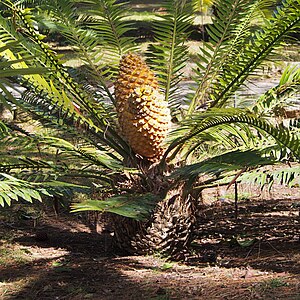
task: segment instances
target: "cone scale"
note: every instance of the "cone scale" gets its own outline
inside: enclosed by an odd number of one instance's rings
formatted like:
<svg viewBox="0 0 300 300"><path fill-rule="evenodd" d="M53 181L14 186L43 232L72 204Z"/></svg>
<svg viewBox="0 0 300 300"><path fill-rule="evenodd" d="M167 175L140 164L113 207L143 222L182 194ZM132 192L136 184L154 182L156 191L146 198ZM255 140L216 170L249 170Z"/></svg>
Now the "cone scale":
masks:
<svg viewBox="0 0 300 300"><path fill-rule="evenodd" d="M170 112L162 94L159 91L158 84L153 72L149 68L141 57L141 56L131 53L123 56L120 62L119 69L119 73L115 85L116 105L119 125L122 134L134 151L136 153L149 159L155 159L160 157L164 151L163 142L168 132L170 123Z"/></svg>

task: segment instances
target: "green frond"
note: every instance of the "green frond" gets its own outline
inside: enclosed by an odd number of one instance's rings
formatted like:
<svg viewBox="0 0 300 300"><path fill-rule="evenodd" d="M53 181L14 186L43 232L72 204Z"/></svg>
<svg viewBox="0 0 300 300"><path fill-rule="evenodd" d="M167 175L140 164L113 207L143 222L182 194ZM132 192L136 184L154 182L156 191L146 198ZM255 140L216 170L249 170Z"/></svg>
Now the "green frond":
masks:
<svg viewBox="0 0 300 300"><path fill-rule="evenodd" d="M18 37L18 35L9 25L7 21L0 16L0 34L1 38L0 43L0 101L7 109L12 110L12 104L17 104L15 98L13 94L16 90L16 86L11 83L11 78L16 78L22 76L26 77L33 76L37 76L34 74L43 74L48 72L48 68L44 67L35 66L36 56L23 50L21 46L22 42L17 40L17 38L11 33L14 32Z"/></svg>
<svg viewBox="0 0 300 300"><path fill-rule="evenodd" d="M5 136L9 130L5 123L0 119L0 137Z"/></svg>
<svg viewBox="0 0 300 300"><path fill-rule="evenodd" d="M200 49L200 53L198 54L197 71L197 75L199 78L199 85L193 98L189 108L189 113L193 112L197 106L212 100L208 98L214 85L218 80L219 75L224 65L228 62L236 60L234 56L238 54L246 39L250 33L250 28L251 20L257 9L258 0L251 3L248 1L215 1L216 13L213 24L209 25L207 29L210 37L210 43L205 43Z"/></svg>
<svg viewBox="0 0 300 300"><path fill-rule="evenodd" d="M231 172L239 170L248 170L252 168L256 168L263 165L270 165L276 162L266 156L258 150L249 150L245 151L237 150L238 151L233 151L204 160L198 163L193 164L184 166L174 171L170 176L180 181L188 181L189 185L195 182L199 175L207 175L214 176L216 179L225 174L229 174Z"/></svg>
<svg viewBox="0 0 300 300"><path fill-rule="evenodd" d="M38 58L36 54L29 51L25 48L23 44L25 41L24 37L17 31L10 18L4 18L0 13L0 34L1 38L0 43L0 53L1 81L6 77L18 76L19 75L37 74L46 73L48 68L45 66L37 65L36 62Z"/></svg>
<svg viewBox="0 0 300 300"><path fill-rule="evenodd" d="M0 126L0 172L8 172L18 178L27 182L44 183L48 185L50 181L57 182L66 182L83 179L90 181L94 181L114 186L113 179L114 174L122 173L125 169L122 163L118 159L111 157L109 152L104 149L100 150L82 141L78 141L75 145L61 138L38 135L26 132L15 125L5 124L1 121ZM6 149L10 147L10 155L7 155ZM130 169L126 169L128 173L136 170ZM60 189L62 191L63 185Z"/></svg>
<svg viewBox="0 0 300 300"><path fill-rule="evenodd" d="M277 8L272 19L257 32L252 33L248 43L244 45L243 50L239 54L233 68L229 65L229 69L224 71L219 80L221 84L214 91L213 102L214 100L213 106L221 106L225 104L227 100L237 89L241 84L245 82L246 78L255 71L272 52L275 49L281 45L285 38L287 38L290 33L298 29L300 24L299 1L291 0L282 1L282 6Z"/></svg>
<svg viewBox="0 0 300 300"><path fill-rule="evenodd" d="M175 138L165 153L163 158L165 159L171 151L175 149L175 153L173 156L183 147L186 142L192 138L196 137L205 130L225 124L244 123L264 131L270 135L278 142L288 148L298 157L300 156L300 144L299 137L292 134L287 128L282 125L275 126L265 120L254 115L244 110L230 108L228 109L211 109L204 113L195 114L184 120L179 128L173 131L173 134ZM298 125L299 119L297 123Z"/></svg>
<svg viewBox="0 0 300 300"><path fill-rule="evenodd" d="M286 185L290 187L299 186L300 184L300 165L289 167L281 167L280 169L270 170L260 169L250 172L243 174L238 178L241 183L252 184L256 184L263 188L267 187L270 191L274 183L280 184L282 185Z"/></svg>
<svg viewBox="0 0 300 300"><path fill-rule="evenodd" d="M52 72L56 73L57 85L59 81L62 90L67 91L66 96L69 92L73 97L73 102L85 109L99 122L99 125L105 128L107 125L107 121L104 119L108 117L104 108L100 103L96 104L97 110L93 107L93 101L80 86L77 82L75 82L69 74L64 66L60 62L53 52L49 50L49 46L42 41L42 37L36 31L29 20L31 16L28 10L23 11L14 6L14 12L20 19L20 21L30 37L31 40L39 47L42 54L46 63L52 68ZM35 79L34 82L38 82Z"/></svg>
<svg viewBox="0 0 300 300"><path fill-rule="evenodd" d="M98 37L102 40L103 45L109 56L117 62L122 55L130 51L133 51L137 48L134 44L134 39L125 36L128 31L132 30L131 24L125 22L124 18L129 9L126 3L119 3L114 0L89 0L85 1L81 1L87 6L85 7L86 17L85 24L96 33Z"/></svg>
<svg viewBox="0 0 300 300"><path fill-rule="evenodd" d="M156 204L159 199L159 197L153 194L147 193L149 194L126 194L118 196L111 197L103 200L86 200L82 202L78 203L73 203L72 208L72 212L93 211L109 212L118 214L127 217L142 221L147 219L154 208Z"/></svg>
<svg viewBox="0 0 300 300"><path fill-rule="evenodd" d="M6 205L10 206L13 200L14 201L24 200L31 203L35 200L42 201L42 196L52 196L61 194L60 190L64 188L69 189L78 189L76 190L87 188L73 184L64 183L56 181L51 182L35 183L22 180L14 177L8 174L0 173L0 206L4 207Z"/></svg>
<svg viewBox="0 0 300 300"><path fill-rule="evenodd" d="M73 107L65 109L64 102L60 104L61 99L59 97L56 103L51 98L52 94L40 92L37 89L34 91L34 85L27 87L33 91L24 91L21 98L17 99L12 99L17 106L22 108L22 110L27 111L32 117L40 122L45 126L57 130L63 134L69 134L70 137L79 137L88 142L100 151L107 151L109 152L108 156L118 160L115 152L115 154L107 149L109 146L122 156L126 156L127 155L124 149L117 142L118 135L116 133L114 137L108 132L105 132L95 125L91 119L84 117L82 113ZM111 141L106 137L111 136Z"/></svg>
<svg viewBox="0 0 300 300"><path fill-rule="evenodd" d="M2 157L0 165L0 170L8 172L13 170L15 171L19 169L26 170L33 169L31 170L49 169L55 171L59 174L65 173L68 169L73 168L72 165L75 165L78 170L84 169L91 165L100 169L102 168L110 170L123 170L124 168L120 160L110 156L110 153L102 149L101 151L90 144L81 142L75 145L61 138L48 136L29 134L25 134L19 132L18 128L14 128L18 133L13 132L3 131L0 135L1 139L0 144L3 149L11 148L11 155L7 156L5 152L0 151L0 157ZM31 158L33 151L38 148L38 154L36 158Z"/></svg>
<svg viewBox="0 0 300 300"><path fill-rule="evenodd" d="M282 3L282 6L277 8L272 19L257 29L253 31L252 26L252 21L261 10L261 5L265 6L268 1L260 0L250 2L248 1L227 1L219 0L217 7L217 16L212 25L208 29L211 40L211 44L207 43L200 49L198 68L199 86L191 103L188 112L192 113L199 104L207 103L211 106L223 106L231 96L245 81L250 74L254 73L263 62L283 41L289 34L299 28L299 3L294 0L287 0Z"/></svg>
<svg viewBox="0 0 300 300"><path fill-rule="evenodd" d="M109 147L117 152L109 154L112 158L117 158L117 153L119 156L128 157L128 146L119 136L113 128L114 124L110 124L103 130L96 125L91 118L85 117L83 113L77 109L69 110L71 109L66 109L57 103L47 101L49 94L41 95L37 93L25 92L22 96L23 109L25 109L32 114L33 114L34 118L42 122L45 126L49 126L65 133L69 133L72 136L79 136L83 139L94 145L97 149L102 150Z"/></svg>
<svg viewBox="0 0 300 300"><path fill-rule="evenodd" d="M297 95L300 90L300 68L296 66L288 66L284 71L281 77L279 84L275 87L269 90L258 99L252 108L252 109L256 114L264 116L277 116L278 112L288 106L292 106L294 103L290 103L290 99L293 95Z"/></svg>
<svg viewBox="0 0 300 300"><path fill-rule="evenodd" d="M109 166L112 171L106 168L108 167L101 168L98 161L98 166L93 164L92 160L90 158L88 163L86 157L84 160L82 156L77 155L77 158L73 153L57 152L55 155L45 151L45 149L41 149L41 154L43 157L31 157L23 155L18 157L14 156L10 158L5 157L5 160L2 161L0 165L0 172L8 173L19 179L33 183L40 183L42 187L44 182L46 187L49 182L65 182L67 187L68 182L80 181L83 179L90 184L92 181L113 186L113 180L112 176L117 172L113 170L117 168L117 167L113 165ZM64 162L59 161L61 158ZM103 160L101 162L103 165Z"/></svg>
<svg viewBox="0 0 300 300"><path fill-rule="evenodd" d="M49 146L66 153L71 154L78 163L78 159L81 159L87 163L113 170L123 170L124 168L120 161L121 160L114 159L109 156L109 153L105 152L104 150L100 151L96 149L90 145L86 145L82 144L75 146L71 143L67 141L60 138L54 137L39 137L38 140L40 145L45 145Z"/></svg>
<svg viewBox="0 0 300 300"><path fill-rule="evenodd" d="M157 75L164 92L165 100L169 102L174 109L179 105L177 92L178 86L183 74L183 69L185 66L188 59L188 50L186 45L184 44L188 39L193 18L193 8L191 2L184 0L179 0L173 1L167 0L164 4L165 13L160 18L156 25L154 22L155 43L152 43L147 53L148 59Z"/></svg>
<svg viewBox="0 0 300 300"><path fill-rule="evenodd" d="M20 7L22 8L29 7L38 7L50 1L44 0L24 0L10 1L4 0L4 2L10 2L16 4Z"/></svg>
<svg viewBox="0 0 300 300"><path fill-rule="evenodd" d="M57 31L59 31L68 41L74 52L78 54L78 59L82 61L93 76L97 85L101 87L104 93L109 97L110 101L114 102L114 99L107 85L108 78L105 77L111 65L111 60L105 58L105 54L103 42L103 38L99 37L98 33L94 30L86 28L87 27L85 18L81 12L77 8L74 1L66 0L61 1L52 1L47 4L48 14L44 16L51 19L48 22L54 23Z"/></svg>
<svg viewBox="0 0 300 300"><path fill-rule="evenodd" d="M180 152L181 157L185 159L187 164L191 161L192 162L201 161L210 157L229 151L240 151L243 149L250 149L254 148L261 149L270 144L273 145L268 140L268 135L263 132L260 132L258 137L257 131L245 124L239 123L233 124L224 124L210 128L202 132L185 142L185 143Z"/></svg>
<svg viewBox="0 0 300 300"><path fill-rule="evenodd" d="M2 79L0 82L0 103L7 109L11 111L13 110L12 104L15 100L15 98L12 93L13 88L14 90L14 86L12 86L10 82L5 79Z"/></svg>
<svg viewBox="0 0 300 300"><path fill-rule="evenodd" d="M12 201L18 201L20 198L28 202L32 202L34 200L42 201L41 194L49 195L45 189L38 191L32 189L32 185L21 180L15 178L7 174L0 173L0 204L3 208L6 204L10 206Z"/></svg>
<svg viewBox="0 0 300 300"><path fill-rule="evenodd" d="M43 117L54 120L53 116L48 115L56 110L58 117L55 124L59 125L66 120L74 120L76 124L83 125L88 128L92 128L92 132L96 132L99 137L101 135L102 140L123 156L128 156L128 146L120 137L114 129L115 125L115 117L110 116L111 109L107 109L106 105L102 101L97 101L82 88L69 74L56 57L41 40L39 35L27 20L28 11L24 12L13 6L15 12L27 31L34 44L30 44L40 49L40 55L37 61L42 65L50 65L51 72L57 76L49 77L38 75L24 75L21 85L25 85L30 92L25 94L22 98L30 104L43 103L44 109L48 106L50 109L42 111ZM28 112L34 110L36 113L37 108L33 108L28 107ZM15 105L21 105L20 101L15 101ZM23 44L25 50L27 45ZM76 110L76 106L81 108ZM31 52L31 46L28 52ZM38 100L38 96L42 97ZM42 107L39 104L39 109ZM30 99L36 99L33 101Z"/></svg>
<svg viewBox="0 0 300 300"><path fill-rule="evenodd" d="M202 13L203 14L207 14L210 7L214 4L215 0L192 0L192 3L195 11L198 11Z"/></svg>

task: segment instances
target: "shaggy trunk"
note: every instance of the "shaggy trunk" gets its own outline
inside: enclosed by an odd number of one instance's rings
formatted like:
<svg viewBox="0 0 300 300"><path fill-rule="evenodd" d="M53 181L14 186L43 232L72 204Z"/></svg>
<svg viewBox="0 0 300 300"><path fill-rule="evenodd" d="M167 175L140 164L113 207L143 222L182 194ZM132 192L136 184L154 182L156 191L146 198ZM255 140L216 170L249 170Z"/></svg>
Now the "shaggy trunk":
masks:
<svg viewBox="0 0 300 300"><path fill-rule="evenodd" d="M195 200L191 196L183 197L181 193L169 192L165 199L157 204L156 208L151 217L145 222L141 222L115 215L112 216L112 222L114 230L116 244L120 248L132 254L147 254L158 253L164 256L167 256L177 260L185 259L188 251L188 247L192 240L193 227L195 220Z"/></svg>

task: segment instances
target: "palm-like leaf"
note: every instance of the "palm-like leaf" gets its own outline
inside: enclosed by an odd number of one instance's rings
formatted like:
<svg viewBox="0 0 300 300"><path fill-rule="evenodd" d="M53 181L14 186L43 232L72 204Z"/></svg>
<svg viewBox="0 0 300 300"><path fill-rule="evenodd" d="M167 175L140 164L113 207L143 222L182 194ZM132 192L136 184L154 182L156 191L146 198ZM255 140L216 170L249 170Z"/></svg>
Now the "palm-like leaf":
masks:
<svg viewBox="0 0 300 300"><path fill-rule="evenodd" d="M205 130L224 124L243 123L259 128L275 138L279 143L292 150L297 157L300 157L300 144L299 137L294 135L286 128L283 125L275 126L265 120L258 118L254 115L244 110L229 108L230 109L216 110L212 109L207 111L206 113L198 113L183 121L182 125L176 130L173 133L176 137L169 147L164 156L164 160L170 152L175 149L175 153L173 156L180 151L184 144L189 140L197 136ZM295 123L299 124L299 120Z"/></svg>
<svg viewBox="0 0 300 300"><path fill-rule="evenodd" d="M82 1L80 5L85 7L83 11L77 8L76 3L70 0L64 0L62 1L53 1L46 6L50 13L50 22L54 22L56 27L68 41L74 52L78 54L78 59L82 61L87 67L94 80L95 84L101 88L103 93L114 103L114 98L109 88L108 84L115 72L119 58L125 53L136 49L132 40L121 36L131 28L123 22L124 8L124 4L116 4L115 1L108 0L96 1Z"/></svg>
<svg viewBox="0 0 300 300"><path fill-rule="evenodd" d="M290 0L284 1L281 7L278 7L271 20L264 25L260 30L251 31L251 22L257 15L257 11L260 11L261 5L265 6L267 1L239 1L228 1L225 7L222 1L217 1L217 15L213 25L209 26L209 34L213 45L207 44L201 49L202 53L199 57L198 72L200 79L200 83L194 97L191 102L189 109L189 113L193 112L197 106L207 102L212 106L223 106L232 94L244 83L248 76L254 72L274 49L279 46L292 30L298 30L300 17L298 1ZM234 25L238 23L238 28Z"/></svg>
<svg viewBox="0 0 300 300"><path fill-rule="evenodd" d="M109 116L108 111L103 103L99 102L95 102L91 95L87 92L74 80L70 77L67 71L61 64L52 51L49 50L47 45L42 42L40 36L34 29L29 21L32 17L27 10L24 12L16 7L13 7L20 18L23 25L28 32L40 52L40 63L49 65L53 72L57 74L56 80L52 82L52 78L45 78L41 76L28 77L24 79L28 81L27 88L33 91L34 100L39 94L43 99L44 111L47 106L59 112L59 122L66 120L74 119L77 124L85 124L86 127L93 128L93 132L98 133L98 136L122 155L127 155L128 151L128 147L124 141L119 138L113 127L107 125L114 123L114 118ZM29 45L25 44L23 48L28 49ZM83 117L88 113L92 117ZM80 107L80 111L76 110L75 106ZM31 97L26 99L26 101L31 101ZM9 32L9 28L6 27L6 31ZM118 143L114 140L118 138Z"/></svg>
<svg viewBox="0 0 300 300"><path fill-rule="evenodd" d="M93 211L110 212L115 213L120 215L138 220L146 220L155 206L157 201L159 200L159 197L155 195L149 193L149 194L126 194L109 198L104 201L94 200L86 200L82 202L72 204L72 211L75 212L88 211L92 210Z"/></svg>
<svg viewBox="0 0 300 300"><path fill-rule="evenodd" d="M269 165L276 162L267 157L264 157L264 153L257 150L252 150L242 151L238 150L236 151L231 151L227 153L210 158L197 163L182 167L174 172L171 176L179 180L187 181L189 186L190 185L195 182L198 176L206 174L213 176L217 178L224 177L224 174L228 174L233 171L241 170L242 169L247 170L251 170L251 168L256 168L262 165Z"/></svg>
<svg viewBox="0 0 300 300"><path fill-rule="evenodd" d="M300 88L300 68L288 66L284 71L281 77L279 84L273 88L269 90L258 99L252 109L257 115L272 117L276 116L276 112L279 110L291 105L293 104L288 102L289 98L298 92Z"/></svg>
<svg viewBox="0 0 300 300"><path fill-rule="evenodd" d="M252 184L256 184L263 188L267 186L270 190L274 183L290 186L288 187L295 187L299 185L300 181L300 167L296 166L286 167L282 166L276 170L267 170L263 169L245 173L240 176L239 180L241 183Z"/></svg>
<svg viewBox="0 0 300 300"><path fill-rule="evenodd" d="M91 0L86 1L82 1L87 5L86 13L87 17L86 21L89 28L93 29L97 34L98 38L102 40L106 51L108 51L109 55L113 57L118 60L122 55L128 52L136 49L133 38L129 38L124 36L128 31L132 29L130 25L125 22L124 21L125 12L129 10L124 3L117 3L113 0Z"/></svg>
<svg viewBox="0 0 300 300"><path fill-rule="evenodd" d="M125 170L120 161L113 157L110 157L108 153L104 150L97 149L88 143L80 142L77 146L63 139L55 137L31 134L14 125L6 125L2 123L4 130L0 132L1 142L1 149L6 149L7 145L11 147L10 157L6 155L6 151L0 151L0 158L2 155L2 163L0 167L1 171L32 170L32 172L50 170L48 171L56 173L56 177L66 176L68 172L72 173L74 177L76 172L82 177L85 172L91 175L94 171L94 177L101 178L100 174L104 175L105 172ZM36 156L32 156L33 151L37 148L40 150ZM95 168L90 168L91 164Z"/></svg>
<svg viewBox="0 0 300 300"><path fill-rule="evenodd" d="M152 44L148 51L149 61L158 75L165 96L165 100L169 102L175 110L178 106L178 84L181 80L183 69L188 59L188 50L185 44L189 36L189 30L193 20L192 5L185 0L177 0L175 1L166 1L164 6L166 13L162 15L158 23L154 25L155 41L157 43Z"/></svg>
<svg viewBox="0 0 300 300"><path fill-rule="evenodd" d="M61 196L68 193L71 190L75 188L79 190L83 190L87 187L80 186L73 184L62 183L58 181L47 182L37 183L27 181L16 178L10 175L4 173L0 173L0 206L11 205L12 201L24 200L31 203L35 200L42 201L42 196L50 196L59 195Z"/></svg>

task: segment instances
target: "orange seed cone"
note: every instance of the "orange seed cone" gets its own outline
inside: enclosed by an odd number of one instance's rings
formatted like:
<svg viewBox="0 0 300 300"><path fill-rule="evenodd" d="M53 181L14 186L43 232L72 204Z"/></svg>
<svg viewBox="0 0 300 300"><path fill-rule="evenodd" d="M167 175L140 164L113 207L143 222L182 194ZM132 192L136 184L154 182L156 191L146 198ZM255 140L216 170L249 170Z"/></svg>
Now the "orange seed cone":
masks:
<svg viewBox="0 0 300 300"><path fill-rule="evenodd" d="M116 106L120 128L122 134L136 153L151 159L158 158L163 154L163 142L169 130L170 118L170 112L162 94L159 93L158 84L153 72L149 68L141 57L136 54L131 53L123 56L120 62L119 73L115 85Z"/></svg>

